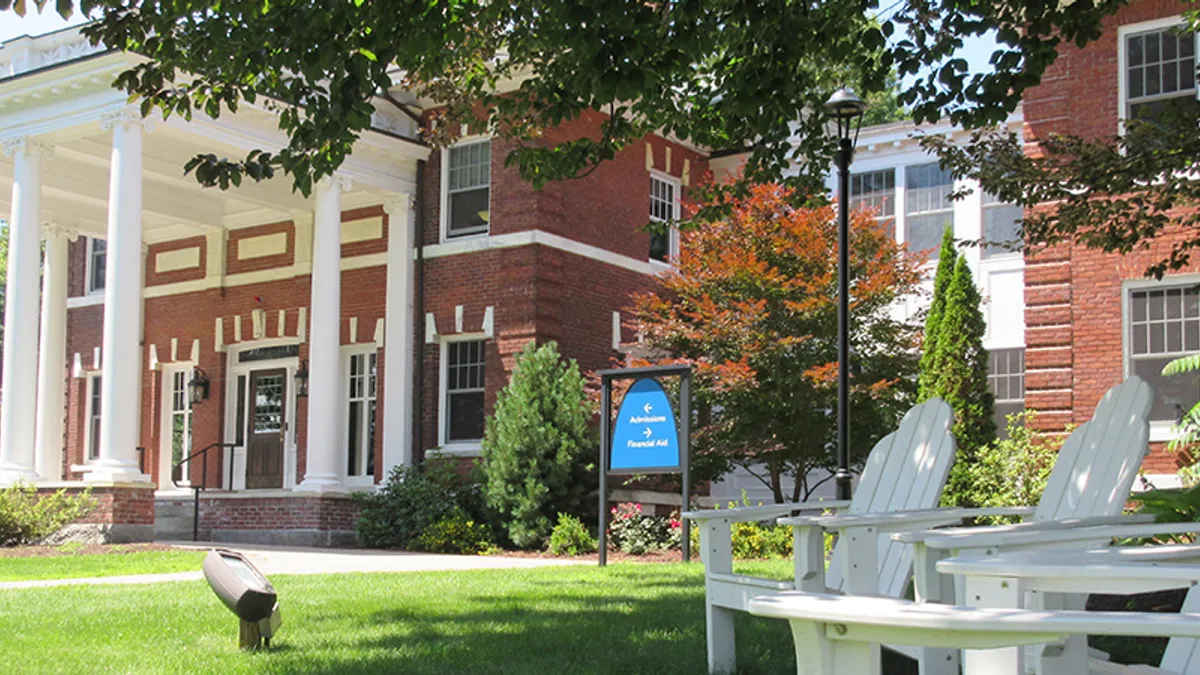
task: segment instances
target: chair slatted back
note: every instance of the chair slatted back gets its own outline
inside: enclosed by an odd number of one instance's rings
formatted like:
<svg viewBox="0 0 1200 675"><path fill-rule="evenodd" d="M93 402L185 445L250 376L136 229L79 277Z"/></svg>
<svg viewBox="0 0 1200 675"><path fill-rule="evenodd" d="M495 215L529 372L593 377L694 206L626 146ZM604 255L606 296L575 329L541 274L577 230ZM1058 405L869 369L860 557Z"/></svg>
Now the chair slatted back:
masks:
<svg viewBox="0 0 1200 675"><path fill-rule="evenodd" d="M1143 379L1133 376L1109 390L1100 402L1091 420L1073 431L1062 446L1033 519L1039 521L1117 515L1121 513L1142 462L1149 449L1149 429L1148 418L1153 396L1151 388Z"/></svg>
<svg viewBox="0 0 1200 675"><path fill-rule="evenodd" d="M905 414L898 429L879 441L869 455L862 476L847 513L876 513L892 511L929 509L937 507L955 457L956 444L951 431L953 412L950 406L940 398L932 398L914 407ZM911 547L893 542L889 537L880 537L879 547L880 594L886 597L900 597L911 576ZM839 552L840 547L835 547L827 578L827 586L840 590L843 584Z"/></svg>

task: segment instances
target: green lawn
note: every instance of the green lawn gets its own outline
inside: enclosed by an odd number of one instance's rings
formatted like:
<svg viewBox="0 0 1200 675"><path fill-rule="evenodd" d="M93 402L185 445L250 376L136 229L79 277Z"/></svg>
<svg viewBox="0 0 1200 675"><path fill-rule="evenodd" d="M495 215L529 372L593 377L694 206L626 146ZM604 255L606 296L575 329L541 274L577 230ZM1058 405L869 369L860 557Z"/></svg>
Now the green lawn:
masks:
<svg viewBox="0 0 1200 675"><path fill-rule="evenodd" d="M136 552L42 557L0 557L0 582L40 579L58 579L199 571L206 552L191 550L172 550L168 551L140 551Z"/></svg>
<svg viewBox="0 0 1200 675"><path fill-rule="evenodd" d="M237 622L201 581L138 586L80 586L0 592L0 635L4 635L4 671L26 673L390 673L421 674L485 673L618 674L702 673L706 672L702 568L697 564L617 564L604 569L581 567L427 573L278 576L272 579L281 596L283 629L269 653L241 653L236 648ZM742 673L795 673L791 638L785 623L739 616L739 655ZM791 561L752 564L753 573L786 577Z"/></svg>

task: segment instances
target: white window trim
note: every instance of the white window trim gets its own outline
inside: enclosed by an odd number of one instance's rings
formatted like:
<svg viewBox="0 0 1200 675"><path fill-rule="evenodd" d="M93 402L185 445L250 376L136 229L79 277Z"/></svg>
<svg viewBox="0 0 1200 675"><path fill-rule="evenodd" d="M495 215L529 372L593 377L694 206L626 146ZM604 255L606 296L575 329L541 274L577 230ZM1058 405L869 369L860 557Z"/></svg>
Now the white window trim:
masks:
<svg viewBox="0 0 1200 675"><path fill-rule="evenodd" d="M1165 276L1161 281L1153 279L1136 279L1123 281L1121 288L1121 313L1122 379L1130 376L1132 363L1131 346L1128 338L1131 315L1130 297L1132 291L1183 286L1190 284L1200 284L1200 274L1182 274L1178 275ZM1177 436L1172 422L1158 421L1151 421L1149 438L1150 442L1169 442Z"/></svg>
<svg viewBox="0 0 1200 675"><path fill-rule="evenodd" d="M1117 95L1118 133L1124 133L1127 103L1127 72L1126 37L1132 34L1154 31L1182 25L1186 22L1182 16L1178 14L1172 16L1160 18L1143 22L1119 26L1117 37L1117 68L1118 72ZM1194 37L1196 44L1195 55L1200 64L1200 31ZM1200 101L1200 81L1197 81L1197 97Z"/></svg>
<svg viewBox="0 0 1200 675"><path fill-rule="evenodd" d="M348 472L349 453L353 451L349 446L349 409L350 395L349 384L351 359L356 356L365 355L369 361L370 355L375 354L377 369L380 363L378 346L374 343L342 345L341 372L341 411L339 415L339 423L341 439L340 470L347 487L372 487L375 483L374 474L351 476ZM375 400L378 408L378 395L382 382L377 375ZM362 398L365 402L370 400L370 396ZM373 446L367 451L374 452ZM377 428L377 435L382 430ZM365 467L366 457L363 457Z"/></svg>
<svg viewBox="0 0 1200 675"><path fill-rule="evenodd" d="M93 398L92 393L96 378L101 377L104 373L99 370L85 372L85 389L84 394L85 402L84 433L83 438L84 442L82 455L83 463L81 467L85 470L90 470L90 466L98 461L99 457L93 458L89 456L92 445L92 427L93 407L92 402ZM71 470L80 470L73 466ZM96 451L99 453L99 446Z"/></svg>
<svg viewBox="0 0 1200 675"><path fill-rule="evenodd" d="M85 274L84 280L85 296L102 296L104 293L104 288L93 288L92 283L93 277L92 273L93 269L93 243L98 239L93 237L87 237L85 248L85 264L84 268ZM107 249L106 251L106 262L107 260ZM107 285L107 277L105 282Z"/></svg>
<svg viewBox="0 0 1200 675"><path fill-rule="evenodd" d="M186 383L195 366L192 361L161 364L161 368L160 425L159 463L160 481L159 490L167 490L175 488L171 478L171 469L174 463L172 451L172 428L171 419L174 415L173 404L173 382L169 382L168 377L173 378L175 374L181 372L185 373L185 385L184 392L185 398L191 397ZM191 483L186 471L179 482L180 486L185 487ZM192 421L193 435L195 430L195 420L193 416Z"/></svg>
<svg viewBox="0 0 1200 675"><path fill-rule="evenodd" d="M444 244L450 242L454 242L489 236L491 232L492 186L491 162L489 168L488 188L489 192L488 203L489 216L488 229L482 232L449 237L449 187L450 153L452 148L484 141L491 141L492 137L485 133L460 137L453 145L441 149L440 206L439 212L440 230L439 241Z"/></svg>
<svg viewBox="0 0 1200 675"><path fill-rule="evenodd" d="M659 271L673 268L677 264L680 247L680 234L677 227L671 226L668 241L668 261L661 261L649 257L649 251L647 251L647 261ZM677 221L681 218L682 184L680 179L664 172L657 170L650 170L651 181L655 179L671 184L673 188L674 202L672 206L672 220ZM662 222L650 217L650 222Z"/></svg>
<svg viewBox="0 0 1200 675"><path fill-rule="evenodd" d="M456 343L474 341L485 341L485 346L489 338L485 333L461 333L450 336L439 336L439 362L438 407L438 448L432 454L439 455L472 457L480 455L482 450L481 441L447 441L447 428L448 362L448 345ZM486 382L486 354L485 356L485 386Z"/></svg>

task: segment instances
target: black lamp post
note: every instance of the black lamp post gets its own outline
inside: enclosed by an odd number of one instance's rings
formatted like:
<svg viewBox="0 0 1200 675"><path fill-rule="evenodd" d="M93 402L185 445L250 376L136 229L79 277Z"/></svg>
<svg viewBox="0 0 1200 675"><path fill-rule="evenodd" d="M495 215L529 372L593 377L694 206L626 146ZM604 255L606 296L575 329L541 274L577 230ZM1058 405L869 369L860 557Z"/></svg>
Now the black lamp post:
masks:
<svg viewBox="0 0 1200 675"><path fill-rule="evenodd" d="M837 469L835 475L837 499L846 500L851 498L851 475L849 471L849 394L848 370L849 362L849 230L848 213L849 191L849 168L866 104L851 91L843 87L836 91L825 104L825 109L832 122L829 126L831 135L836 127L838 146L836 161L838 172L838 354L837 451Z"/></svg>

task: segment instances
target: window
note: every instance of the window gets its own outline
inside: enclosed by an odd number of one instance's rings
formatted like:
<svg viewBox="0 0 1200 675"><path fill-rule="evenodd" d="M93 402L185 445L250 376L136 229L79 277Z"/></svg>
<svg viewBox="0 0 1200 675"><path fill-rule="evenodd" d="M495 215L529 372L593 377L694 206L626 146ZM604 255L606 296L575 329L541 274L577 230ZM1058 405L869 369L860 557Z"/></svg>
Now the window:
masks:
<svg viewBox="0 0 1200 675"><path fill-rule="evenodd" d="M1128 350L1130 374L1136 375L1147 381L1154 388L1155 396L1151 410L1151 420L1173 422L1200 400L1200 374L1190 373L1166 377L1161 375L1162 368L1172 359L1200 350L1200 289L1195 285L1147 290L1134 290L1130 293Z"/></svg>
<svg viewBox="0 0 1200 675"><path fill-rule="evenodd" d="M855 174L851 175L849 191L850 193L849 208L855 210L866 208L873 210L879 219L892 218L895 214L895 169L890 169Z"/></svg>
<svg viewBox="0 0 1200 675"><path fill-rule="evenodd" d="M448 150L446 176L447 194L446 239L488 233L490 219L489 207L490 191L490 140L455 145Z"/></svg>
<svg viewBox="0 0 1200 675"><path fill-rule="evenodd" d="M1007 416L1024 410L1024 348L992 350L989 353L989 365L988 378L989 388L994 398L994 418L998 434L1002 438L1006 438Z"/></svg>
<svg viewBox="0 0 1200 675"><path fill-rule="evenodd" d="M352 353L349 358L348 381L347 448L347 476L373 476L375 471L376 408L377 368L377 352Z"/></svg>
<svg viewBox="0 0 1200 675"><path fill-rule="evenodd" d="M1125 69L1126 119L1145 119L1157 117L1165 110L1181 103L1194 104L1196 97L1195 35L1178 31L1181 26L1168 27L1127 35L1124 40Z"/></svg>
<svg viewBox="0 0 1200 675"><path fill-rule="evenodd" d="M102 377L97 374L90 376L87 380L87 393L88 397L87 408L87 436L86 440L87 460L99 459L100 439L101 405L101 393Z"/></svg>
<svg viewBox="0 0 1200 675"><path fill-rule="evenodd" d="M1001 202L998 197L985 192L982 199L983 239L991 243L982 247L981 258L987 259L999 256L1020 254L1020 232L1023 209L1018 205Z"/></svg>
<svg viewBox="0 0 1200 675"><path fill-rule="evenodd" d="M481 340L450 342L446 344L446 364L444 429L446 443L476 442L483 437L484 425L484 408L486 341Z"/></svg>
<svg viewBox="0 0 1200 675"><path fill-rule="evenodd" d="M650 187L650 221L654 223L664 223L679 219L679 211L680 183L672 179L651 174ZM666 231L651 233L649 257L653 260L668 262L678 254L678 232L673 227Z"/></svg>
<svg viewBox="0 0 1200 675"><path fill-rule="evenodd" d="M106 275L106 240L89 238L87 252L87 293L94 293L103 291L105 287Z"/></svg>
<svg viewBox="0 0 1200 675"><path fill-rule="evenodd" d="M192 415L188 384L190 370L182 370L172 373L170 419L171 447L171 466L179 466L180 484L187 484L190 474L187 464L180 464L191 453L192 441Z"/></svg>
<svg viewBox="0 0 1200 675"><path fill-rule="evenodd" d="M953 188L953 178L950 172L941 168L937 162L906 168L906 205L905 240L912 251L930 250L929 259L933 260L938 257L941 240L945 229L954 227L954 204L949 197Z"/></svg>

